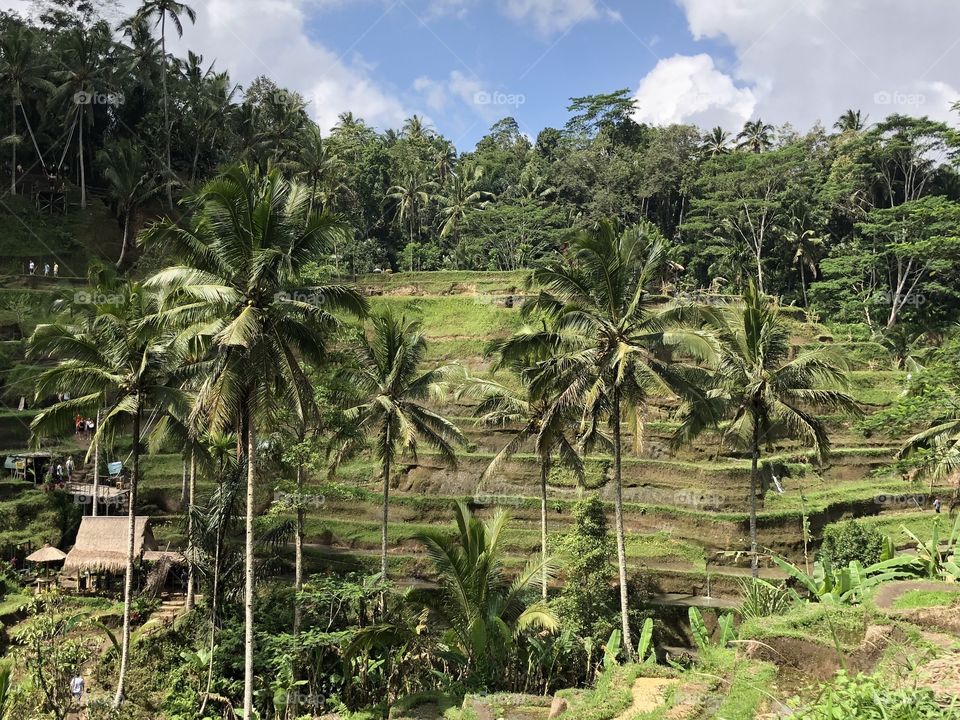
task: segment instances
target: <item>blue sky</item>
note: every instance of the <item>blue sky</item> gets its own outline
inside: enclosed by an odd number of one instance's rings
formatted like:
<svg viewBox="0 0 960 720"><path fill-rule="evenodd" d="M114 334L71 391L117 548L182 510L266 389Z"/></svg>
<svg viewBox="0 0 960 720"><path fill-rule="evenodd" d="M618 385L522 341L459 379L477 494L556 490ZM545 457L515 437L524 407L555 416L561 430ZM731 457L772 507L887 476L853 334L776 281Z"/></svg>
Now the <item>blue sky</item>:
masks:
<svg viewBox="0 0 960 720"><path fill-rule="evenodd" d="M459 12L430 10L429 4L411 0L386 6L375 2L349 2L314 15L307 30L313 39L358 64L365 64L380 83L420 112L461 147L471 147L495 119L509 115L516 118L524 131L534 136L542 127L564 125L569 98L623 88L633 89L665 54L709 52L720 62L729 62L730 53L714 39L693 40L683 10L672 2L607 2L596 18L554 28L541 27L533 17L514 18L488 2L460 8ZM438 89L433 104L424 88L428 82L449 84L451 73L461 73L466 91L473 87L476 103L465 102L453 88Z"/></svg>
<svg viewBox="0 0 960 720"><path fill-rule="evenodd" d="M545 126L562 126L569 97L629 88L637 100L636 120L652 124L687 123L736 131L745 120L759 118L779 126L789 122L801 132L819 121L828 127L848 108L859 109L874 122L893 112L927 116L956 123L958 115L949 108L960 98L960 2L954 0L520 0L187 0L197 12L197 25L186 27L183 40L170 39L169 50L183 56L189 47L245 85L263 73L308 99L313 118L328 131L343 111L351 111L378 128L399 127L410 114L419 114L467 151L497 118L513 114L532 138ZM36 0L0 0L0 5L29 13ZM115 0L121 13L132 13L140 0Z"/></svg>

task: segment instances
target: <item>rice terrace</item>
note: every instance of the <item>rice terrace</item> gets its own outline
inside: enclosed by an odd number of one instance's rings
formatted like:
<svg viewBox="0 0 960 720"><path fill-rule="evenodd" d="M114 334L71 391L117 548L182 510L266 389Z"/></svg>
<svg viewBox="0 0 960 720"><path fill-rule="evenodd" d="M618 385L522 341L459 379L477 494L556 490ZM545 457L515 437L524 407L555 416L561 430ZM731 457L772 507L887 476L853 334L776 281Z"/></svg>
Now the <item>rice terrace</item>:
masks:
<svg viewBox="0 0 960 720"><path fill-rule="evenodd" d="M945 1L781 5L760 0L496 0L266 0L3 0L0 4L0 495L0 720L708 720L960 719L960 94L955 88L960 9Z"/></svg>

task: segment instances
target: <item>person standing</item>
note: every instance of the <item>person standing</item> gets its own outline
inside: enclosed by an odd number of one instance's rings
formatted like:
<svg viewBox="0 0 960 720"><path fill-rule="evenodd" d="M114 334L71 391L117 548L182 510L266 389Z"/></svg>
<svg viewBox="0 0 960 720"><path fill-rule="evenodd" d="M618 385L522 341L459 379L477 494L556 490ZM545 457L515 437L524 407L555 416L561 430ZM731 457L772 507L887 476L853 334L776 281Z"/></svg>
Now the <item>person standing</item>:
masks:
<svg viewBox="0 0 960 720"><path fill-rule="evenodd" d="M942 503L939 497L936 497L933 502L933 508L936 514L941 514Z"/></svg>
<svg viewBox="0 0 960 720"><path fill-rule="evenodd" d="M78 669L70 683L70 691L75 703L80 704L85 688L85 682Z"/></svg>
<svg viewBox="0 0 960 720"><path fill-rule="evenodd" d="M44 263L44 275L45 277L49 276L50 272L50 264L47 262L48 263Z"/></svg>
<svg viewBox="0 0 960 720"><path fill-rule="evenodd" d="M74 462L72 455L67 458L65 465L66 477L68 482L72 481L73 472L75 467Z"/></svg>
<svg viewBox="0 0 960 720"><path fill-rule="evenodd" d="M59 269L59 265L56 261L53 266L53 277L56 278L58 277Z"/></svg>
<svg viewBox="0 0 960 720"><path fill-rule="evenodd" d="M33 259L30 259L28 264L29 274L31 275L35 275L36 269L36 264Z"/></svg>

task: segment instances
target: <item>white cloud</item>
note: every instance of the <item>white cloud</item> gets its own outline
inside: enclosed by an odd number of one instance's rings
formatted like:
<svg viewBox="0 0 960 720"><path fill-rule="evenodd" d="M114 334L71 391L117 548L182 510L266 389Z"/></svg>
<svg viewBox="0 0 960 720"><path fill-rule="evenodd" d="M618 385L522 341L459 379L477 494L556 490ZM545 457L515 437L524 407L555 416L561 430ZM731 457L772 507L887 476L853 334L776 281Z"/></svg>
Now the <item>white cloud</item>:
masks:
<svg viewBox="0 0 960 720"><path fill-rule="evenodd" d="M267 75L281 86L297 91L310 101L308 110L324 131L335 125L339 114L348 110L377 126L396 126L411 114L394 92L380 85L373 78L374 67L356 55L349 61L312 39L308 33L309 11L331 6L331 0L277 0L207 0L194 4L198 14L196 27L187 27L177 49L181 54L189 47L202 53L206 63L216 59L218 68L228 68L234 81L247 83L258 75Z"/></svg>
<svg viewBox="0 0 960 720"><path fill-rule="evenodd" d="M675 0L684 11L694 39L709 38L730 44L734 57L731 76L740 86L748 85L756 101L755 114L773 123L791 122L798 127L806 127L818 120L829 126L847 108L861 109L875 121L893 112L950 119L949 104L958 98L956 69L960 64L960 43L956 37L960 21L960 4L952 0L926 0L917 3L898 0L809 0L797 3L776 3L765 0Z"/></svg>
<svg viewBox="0 0 960 720"><path fill-rule="evenodd" d="M704 127L719 125L730 128L739 126L752 115L757 100L750 88L738 88L730 77L717 69L710 55L700 54L695 56L677 55L661 60L642 80L635 96L638 107L634 117L637 121L660 125L689 122Z"/></svg>
<svg viewBox="0 0 960 720"><path fill-rule="evenodd" d="M596 0L501 0L501 9L509 17L518 21L530 21L541 35L547 35L566 32L579 22L598 19L604 16L619 20L619 14L605 8L601 11Z"/></svg>

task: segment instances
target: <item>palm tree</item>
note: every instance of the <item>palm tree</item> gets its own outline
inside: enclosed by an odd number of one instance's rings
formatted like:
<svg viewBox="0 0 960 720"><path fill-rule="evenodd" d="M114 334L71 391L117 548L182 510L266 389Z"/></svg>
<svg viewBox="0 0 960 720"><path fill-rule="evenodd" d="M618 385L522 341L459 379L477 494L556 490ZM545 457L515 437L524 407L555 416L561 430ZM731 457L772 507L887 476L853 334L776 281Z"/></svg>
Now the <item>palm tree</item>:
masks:
<svg viewBox="0 0 960 720"><path fill-rule="evenodd" d="M677 434L677 441L690 439L722 417L731 419L722 432L723 442L736 442L748 448L751 456L750 511L751 564L754 577L758 576L757 533L757 513L760 488L759 468L761 445L770 444L776 432L807 441L820 461L829 455L829 440L824 423L813 414L817 409L860 413L855 401L841 389L846 383L844 366L830 348L818 348L802 352L791 360L790 332L772 299L759 292L751 280L743 294L743 304L707 313L707 325L720 347L712 386L707 398L692 404Z"/></svg>
<svg viewBox="0 0 960 720"><path fill-rule="evenodd" d="M824 245L824 238L818 235L814 230L802 227L801 223L795 223L794 228L787 232L785 239L789 246L793 251L793 264L797 266L800 276L802 296L804 307L808 307L806 274L808 269L814 279L818 274L818 265Z"/></svg>
<svg viewBox="0 0 960 720"><path fill-rule="evenodd" d="M424 401L444 397L446 381L457 366L448 365L421 371L427 347L420 323L389 312L372 317L372 331L359 337L352 353L352 365L343 370L344 387L353 388L361 402L346 410L346 426L334 437L332 470L350 453L357 450L366 437L375 436L375 450L382 467L383 495L381 530L381 575L385 581L388 575L387 562L390 481L393 463L404 451L415 457L421 441L433 448L450 464L456 463L455 445L464 441L461 431L450 421L426 407Z"/></svg>
<svg viewBox="0 0 960 720"><path fill-rule="evenodd" d="M545 376L553 369L522 353L514 357L513 346L525 346L523 335L529 331L522 331L516 342L510 340L495 342L490 349L499 355L494 369L509 367L519 378L522 384L522 391L517 391L490 378L468 378L458 392L458 399L480 400L473 411L480 424L493 427L518 426L510 440L492 460L480 478L480 485L500 469L506 461L532 440L540 471L542 586L542 598L546 601L549 577L547 562L548 553L547 534L547 487L554 455L559 455L560 460L582 480L584 471L582 459L565 433L569 419L549 411L558 389Z"/></svg>
<svg viewBox="0 0 960 720"><path fill-rule="evenodd" d="M773 137L774 127L769 124L765 124L762 120L758 119L757 120L745 122L743 128L736 137L738 148L746 148L755 153L759 153L769 149L773 144Z"/></svg>
<svg viewBox="0 0 960 720"><path fill-rule="evenodd" d="M710 158L730 153L730 145L731 135L721 127L717 126L712 129L709 133L704 134L702 142L702 149Z"/></svg>
<svg viewBox="0 0 960 720"><path fill-rule="evenodd" d="M860 110L847 109L838 119L834 124L833 127L842 133L847 132L857 133L863 130L867 127L868 116L863 116Z"/></svg>
<svg viewBox="0 0 960 720"><path fill-rule="evenodd" d="M342 221L326 212L309 214L309 190L284 180L277 169L263 175L258 169L238 165L205 185L192 200L196 210L190 224L182 227L167 219L149 228L141 238L148 244L162 243L182 263L155 274L146 284L165 289L168 322L178 323L188 332L206 337L212 355L198 391L193 413L215 431L238 430L238 445L244 450L247 474L244 572L245 639L244 720L251 720L253 709L254 494L257 482L256 440L258 419L269 415L279 401L295 395L299 402L308 402L312 393L303 362L320 362L326 354L325 341L341 324L338 311L364 317L367 311L367 300L353 289L342 285L303 286L302 268L348 229Z"/></svg>
<svg viewBox="0 0 960 720"><path fill-rule="evenodd" d="M98 154L97 158L109 187L110 196L117 206L117 213L123 222L123 237L121 253L116 264L118 270L123 269L132 241L133 224L136 220L137 208L156 193L156 187L153 176L149 169L142 147L138 144L127 139L121 139L105 146Z"/></svg>
<svg viewBox="0 0 960 720"><path fill-rule="evenodd" d="M386 198L395 204L395 219L402 229L405 224L408 231L408 241L412 244L419 238L422 225L422 215L432 198L432 194L436 187L432 181L424 181L420 172L415 169L408 173L403 183L390 187L387 191ZM411 256L411 270L413 261Z"/></svg>
<svg viewBox="0 0 960 720"><path fill-rule="evenodd" d="M81 191L81 208L86 208L85 158L84 147L84 128L94 126L94 99L105 95L105 70L103 62L110 39L105 27L97 26L88 29L79 27L69 31L64 41L63 59L65 68L53 74L60 82L53 95L54 103L66 108L65 123L69 128L68 144L72 141L74 126L78 131L78 156Z"/></svg>
<svg viewBox="0 0 960 720"><path fill-rule="evenodd" d="M164 130L166 138L166 153L167 195L168 203L172 208L172 186L173 176L171 162L172 127L169 118L169 103L167 81L166 25L168 18L173 25L178 37L182 37L183 31L181 16L185 16L192 24L196 22L196 13L191 7L177 0L143 0L143 3L134 16L133 22L154 20L155 27L160 28L161 55L162 53L161 76L164 116Z"/></svg>
<svg viewBox="0 0 960 720"><path fill-rule="evenodd" d="M41 372L36 379L36 396L39 401L56 392L80 393L78 397L59 403L40 412L30 426L37 437L62 433L71 426L76 412L89 416L99 410L103 399L108 398L95 437L98 446L107 433L115 434L129 421L132 435L132 462L128 498L127 563L124 590L123 632L120 664L114 706L118 707L123 700L129 657L134 565L136 507L139 481L143 412L148 407L171 412L185 412L183 394L169 382L171 371L180 366L181 351L172 334L159 322L155 298L138 284L129 284L96 309L94 317L80 328L62 324L45 324L37 327L29 342L30 356L57 360L57 364Z"/></svg>
<svg viewBox="0 0 960 720"><path fill-rule="evenodd" d="M11 194L16 194L17 169L17 110L19 106L39 160L43 165L43 158L31 126L25 105L25 101L29 90L34 89L52 92L54 87L45 77L45 68L40 58L32 31L25 26L13 25L0 39L0 84L10 89L11 101L11 153Z"/></svg>
<svg viewBox="0 0 960 720"><path fill-rule="evenodd" d="M563 388L550 412L565 413L578 409L585 420L581 440L589 449L604 439L599 429L602 418L609 422L612 439L614 496L623 645L628 660L633 654L629 617L622 489L622 417L627 404L639 413L652 393L665 393L696 397L695 368L674 361L669 355L674 350L694 359L711 358L712 344L699 333L684 327L688 309L680 307L656 308L648 290L659 282L666 260L666 242L653 225L646 223L619 233L610 221L603 221L593 230L579 233L571 241L566 256L546 260L533 269L529 283L540 292L524 305L524 314L541 313L554 322L553 328L525 338L526 346L546 348L554 357L546 363L556 365L557 386Z"/></svg>
<svg viewBox="0 0 960 720"><path fill-rule="evenodd" d="M330 144L324 141L320 129L311 122L304 130L296 155L285 164L297 178L309 186L311 191L311 210L318 198L320 208L332 209L332 203L337 196L349 191L349 185L343 180L348 166L332 150Z"/></svg>
<svg viewBox="0 0 960 720"><path fill-rule="evenodd" d="M483 169L479 166L467 165L460 173L452 175L446 194L440 194L437 198L441 207L440 214L441 227L440 238L446 238L456 231L466 218L470 212L486 208L494 196L492 193L480 190L478 186L483 174Z"/></svg>
<svg viewBox="0 0 960 720"><path fill-rule="evenodd" d="M455 538L442 531L430 531L415 536L424 546L434 565L440 586L439 590L414 590L408 596L408 601L428 608L443 620L452 642L466 658L467 670L485 688L496 684L508 662L510 646L520 633L531 628L553 631L560 627L557 618L546 604L535 600L535 588L545 562L531 559L513 579L504 571L503 535L509 517L501 509L490 521L482 522L473 516L463 503L458 503L454 509ZM548 575L553 573L553 567L547 562Z"/></svg>

